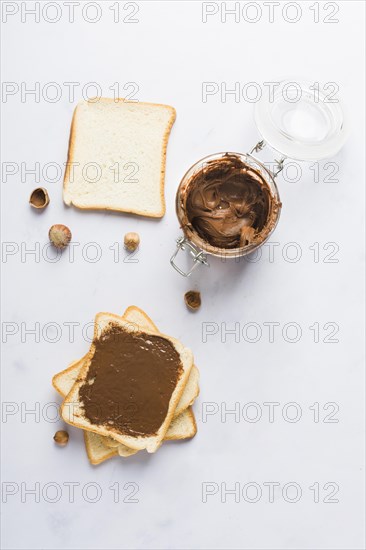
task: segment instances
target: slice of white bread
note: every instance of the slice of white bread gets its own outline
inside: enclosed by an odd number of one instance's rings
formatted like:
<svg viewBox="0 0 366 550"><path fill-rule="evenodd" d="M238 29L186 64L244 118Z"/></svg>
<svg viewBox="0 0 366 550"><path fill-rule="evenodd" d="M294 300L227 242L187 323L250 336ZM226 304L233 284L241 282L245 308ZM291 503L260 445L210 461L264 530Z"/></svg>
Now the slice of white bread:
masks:
<svg viewBox="0 0 366 550"><path fill-rule="evenodd" d="M94 424L85 416L79 392L81 388L85 383L90 364L95 352L97 339L109 331L113 326L127 332L134 332L136 328L133 324L127 322L116 315L108 313L99 313L95 319L94 338L86 361L75 384L61 406L61 415L66 422L77 427L95 432L101 435L110 436L130 448L138 450L145 449L149 452L155 452L161 444L173 417L174 413L190 374L193 363L193 356L191 351L183 346L179 340L152 330L139 331L146 335L163 337L173 345L179 356L182 370L171 396L169 402L167 415L155 434L150 436L133 436L122 433L112 426Z"/></svg>
<svg viewBox="0 0 366 550"><path fill-rule="evenodd" d="M178 416L172 420L167 432L166 432L164 440L175 440L193 438L197 431L196 423L195 419L194 414L191 407L189 407Z"/></svg>
<svg viewBox="0 0 366 550"><path fill-rule="evenodd" d="M144 216L161 218L165 213L164 183L165 175L166 152L169 135L176 116L175 110L172 106L149 103L133 102L122 99L101 98L97 101L82 101L75 108L70 135L67 167L65 171L63 193L64 203L83 209L104 209L132 213Z"/></svg>
<svg viewBox="0 0 366 550"><path fill-rule="evenodd" d="M194 437L197 430L193 410L189 408L189 414L185 414L188 405L192 403L199 393L199 372L197 367L193 366L186 386L176 409L176 415L168 429L165 439L185 439ZM100 463L118 454L121 456L127 457L138 452L121 444L113 438L99 435L88 431L84 431L84 437L87 454L90 462L95 465ZM73 362L68 368L57 374L53 378L52 382L56 390L64 397L70 392L75 382L86 357L85 355L81 360ZM122 317L139 328L150 328L158 331L157 327L146 313L136 306L128 306ZM177 412L179 408L181 419L177 418ZM111 448L115 449L111 454Z"/></svg>

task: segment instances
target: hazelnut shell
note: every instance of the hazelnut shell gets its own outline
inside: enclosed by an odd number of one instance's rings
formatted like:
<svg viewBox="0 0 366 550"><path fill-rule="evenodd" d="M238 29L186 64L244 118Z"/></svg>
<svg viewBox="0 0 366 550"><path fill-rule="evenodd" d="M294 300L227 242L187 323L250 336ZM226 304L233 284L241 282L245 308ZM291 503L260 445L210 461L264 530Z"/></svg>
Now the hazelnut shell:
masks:
<svg viewBox="0 0 366 550"><path fill-rule="evenodd" d="M184 299L187 306L190 310L195 311L200 308L201 304L201 297L200 292L192 290L185 292Z"/></svg>
<svg viewBox="0 0 366 550"><path fill-rule="evenodd" d="M29 204L34 208L39 209L43 209L48 205L50 201L48 193L46 189L42 187L41 187L34 189L31 194L29 200Z"/></svg>

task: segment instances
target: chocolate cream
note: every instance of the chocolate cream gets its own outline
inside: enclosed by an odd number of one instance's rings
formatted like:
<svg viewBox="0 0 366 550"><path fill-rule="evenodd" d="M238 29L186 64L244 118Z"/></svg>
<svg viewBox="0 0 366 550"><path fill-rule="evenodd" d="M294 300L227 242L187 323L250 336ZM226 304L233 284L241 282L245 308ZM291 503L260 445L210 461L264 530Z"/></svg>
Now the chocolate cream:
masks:
<svg viewBox="0 0 366 550"><path fill-rule="evenodd" d="M84 383L79 390L80 400L86 417L91 423L114 428L121 434L135 436L148 436L155 435L167 415L170 399L183 370L179 355L172 343L163 337L150 335L139 332L128 332L120 327L112 327L94 342L95 351Z"/></svg>
<svg viewBox="0 0 366 550"><path fill-rule="evenodd" d="M186 188L184 200L184 206L186 221L182 224L183 229L194 230L204 241L212 246L223 249L237 248L263 242L276 222L279 204L273 196L267 183L260 173L244 162L240 157L233 154L226 154L220 158L206 162L201 169L192 176Z"/></svg>

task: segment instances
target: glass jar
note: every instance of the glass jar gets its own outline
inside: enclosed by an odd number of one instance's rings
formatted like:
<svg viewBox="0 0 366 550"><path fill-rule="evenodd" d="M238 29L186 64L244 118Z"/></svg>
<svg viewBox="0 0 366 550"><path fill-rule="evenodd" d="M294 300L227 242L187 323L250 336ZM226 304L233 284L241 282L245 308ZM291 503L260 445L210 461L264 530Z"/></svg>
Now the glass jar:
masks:
<svg viewBox="0 0 366 550"><path fill-rule="evenodd" d="M348 133L348 129L341 104L333 96L329 99L329 92L310 82L298 82L286 80L279 83L271 97L263 97L256 104L254 113L256 126L262 138L249 153L218 153L202 158L190 168L183 177L177 191L176 200L176 212L183 234L177 241L177 248L171 258L171 264L182 276L189 276L198 265L209 265L207 255L229 258L235 258L252 253L266 242L276 228L281 212L281 203L275 179L282 169L286 159L305 161L315 161L334 156L344 144ZM267 223L257 236L256 242L236 247L225 248L214 246L197 231L190 222L186 207L192 179L204 173L205 167L211 162L220 160L232 156L240 160L246 168L258 176L265 184L270 197ZM279 158L275 163L274 171L269 170L253 153L259 153L267 144ZM176 264L176 257L181 250L187 250L192 260L192 267L186 272Z"/></svg>

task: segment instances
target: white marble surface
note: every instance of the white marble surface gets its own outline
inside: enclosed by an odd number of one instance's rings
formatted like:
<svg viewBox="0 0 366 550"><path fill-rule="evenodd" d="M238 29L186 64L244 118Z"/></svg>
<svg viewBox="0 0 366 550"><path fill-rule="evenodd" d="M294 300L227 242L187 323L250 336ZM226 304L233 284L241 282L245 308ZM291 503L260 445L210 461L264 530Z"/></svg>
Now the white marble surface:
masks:
<svg viewBox="0 0 366 550"><path fill-rule="evenodd" d="M101 2L102 18L94 24L81 20L81 7L75 6L75 23L67 23L67 7L60 1L61 20L53 24L27 16L22 24L20 11L3 24L3 80L29 87L54 81L62 87L62 99L53 103L16 93L3 104L3 162L32 164L65 163L71 115L83 85L97 81L107 97L115 84L137 83L137 99L172 104L177 108L177 119L169 141L166 178L167 215L159 222L120 214L85 213L63 206L61 177L51 184L42 175L40 181L50 190L51 204L41 215L28 207L29 192L36 186L32 174L23 181L20 172L2 183L2 230L8 253L3 259L3 358L1 375L3 404L2 443L3 521L3 547L9 549L192 548L213 549L363 549L363 277L364 157L363 2L319 4L320 22L315 24L313 2L301 2L301 17L297 23L286 22L279 6L273 23L268 22L268 7L256 1L263 13L258 23L220 21L220 13L202 23L200 2L139 2L138 24L114 23L109 2ZM175 192L185 170L202 156L222 150L246 151L259 139L253 121L253 104L241 98L237 104L230 95L224 103L218 94L201 102L202 82L263 84L290 74L303 75L321 83L336 82L353 118L352 136L336 159L338 182L324 181L333 168L320 163L320 181L316 183L313 172L305 165L300 182L278 179L283 206L281 221L273 237L273 262L266 247L258 262L222 263L217 261L185 281L168 264L179 231L174 209ZM167 444L153 457L143 454L124 460L115 458L95 468L88 464L80 432L70 428L70 443L64 450L53 446L53 433L64 426L61 421L51 422L57 396L50 383L53 375L89 349L82 330L98 311L122 312L131 303L144 308L162 330L179 338L192 349L201 372L201 394L194 407L199 431L194 441ZM56 222L70 226L76 246L73 263L67 252L56 264L46 259L48 228ZM142 244L135 263L125 263L123 250L117 263L110 248L130 230L139 232ZM193 315L184 308L183 293L192 287L202 291L203 306ZM297 343L288 342L281 332L287 323L297 323L303 333ZM222 503L223 487L233 488L236 482L247 497L231 495ZM228 335L225 344L221 323L229 329L237 324L248 336ZM96 241L102 253L99 262L91 262L94 251L85 244ZM65 82L77 82L75 101L69 102ZM124 502L134 486L124 487L127 482L138 485L137 502ZM338 23L322 22L338 5ZM241 417L219 415L237 404ZM283 488L292 481L301 492L298 502L291 502L295 487ZM269 338L268 322L277 322L273 343ZM40 257L20 254L39 245ZM294 255L293 241L302 255L297 263L289 261ZM76 323L74 340L70 341L67 323ZM68 484L76 482L74 502L70 502ZM216 494L202 498L205 481ZM337 324L336 342L324 342ZM314 323L320 323L319 343L314 342ZM276 403L273 423L269 419L269 402ZM39 503L27 490L39 486ZM258 486L263 493L257 502L250 502ZM203 339L207 324L218 332ZM250 342L258 325L262 333L257 342ZM336 502L324 502L337 486ZM289 422L297 411L287 403L297 403L298 422ZM319 261L314 261L314 243L319 243ZM267 482L277 483L272 500ZM121 487L116 503L112 487ZM45 17L55 18L52 5ZM97 486L100 500L92 503ZM40 337L27 333L34 326ZM318 483L320 503L314 502ZM286 18L295 17L290 6ZM290 326L287 340L295 337ZM257 423L248 421L260 413ZM25 414L32 408L41 413ZM131 13L131 5L120 16Z"/></svg>

